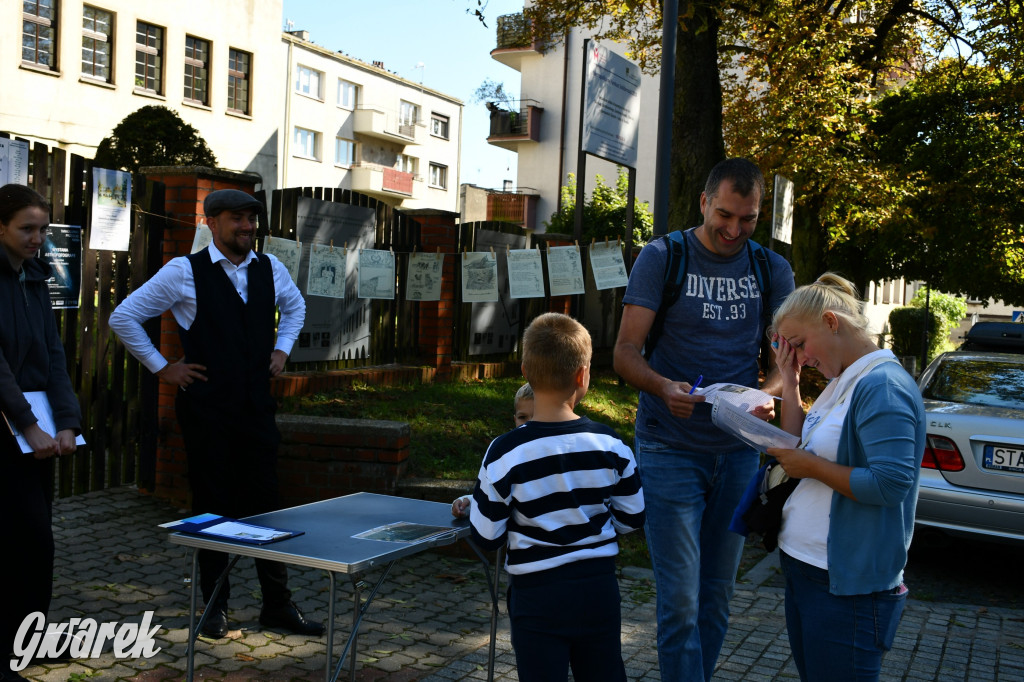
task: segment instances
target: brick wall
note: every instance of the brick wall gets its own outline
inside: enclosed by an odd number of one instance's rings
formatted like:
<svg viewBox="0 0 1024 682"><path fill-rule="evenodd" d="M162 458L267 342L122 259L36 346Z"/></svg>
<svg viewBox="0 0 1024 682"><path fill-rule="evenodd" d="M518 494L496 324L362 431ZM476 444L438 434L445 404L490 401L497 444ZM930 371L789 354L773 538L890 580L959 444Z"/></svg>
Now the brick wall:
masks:
<svg viewBox="0 0 1024 682"><path fill-rule="evenodd" d="M408 423L378 420L360 420L292 415L278 415L277 422L283 437L279 451L278 470L282 507L293 506L362 491L369 491L394 494L399 480L408 464L411 429Z"/></svg>

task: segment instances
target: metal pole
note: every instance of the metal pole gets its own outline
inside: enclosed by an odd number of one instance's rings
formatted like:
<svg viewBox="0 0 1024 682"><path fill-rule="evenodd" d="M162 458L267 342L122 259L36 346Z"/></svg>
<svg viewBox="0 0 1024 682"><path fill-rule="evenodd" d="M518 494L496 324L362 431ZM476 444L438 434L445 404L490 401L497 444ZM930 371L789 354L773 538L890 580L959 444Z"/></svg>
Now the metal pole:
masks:
<svg viewBox="0 0 1024 682"><path fill-rule="evenodd" d="M659 107L655 183L653 235L658 236L667 234L669 185L671 161L672 125L674 106L675 59L678 16L678 0L664 0L662 12L663 18L662 63L660 81Z"/></svg>
<svg viewBox="0 0 1024 682"><path fill-rule="evenodd" d="M587 67L588 51L590 40L586 38L583 43L582 59L582 67L578 134L576 180L576 188L573 238L578 242L582 237L583 214L585 195L586 153L583 149L583 130L585 117L587 78Z"/></svg>

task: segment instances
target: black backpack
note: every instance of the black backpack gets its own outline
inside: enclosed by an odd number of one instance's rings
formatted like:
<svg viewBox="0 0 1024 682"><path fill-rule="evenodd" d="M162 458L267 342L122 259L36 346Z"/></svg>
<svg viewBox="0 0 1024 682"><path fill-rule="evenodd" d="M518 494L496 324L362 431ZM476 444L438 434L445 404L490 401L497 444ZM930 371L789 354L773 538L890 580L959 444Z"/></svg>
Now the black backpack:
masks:
<svg viewBox="0 0 1024 682"><path fill-rule="evenodd" d="M668 259L665 271L662 299L644 346L644 357L650 359L654 349L663 332L665 319L668 309L678 300L686 273L688 248L684 232L677 230L660 238L668 244ZM770 324L771 314L768 304L771 288L771 270L766 249L749 238L746 242L747 253L762 297L762 328L766 328ZM761 345L761 367L768 372L769 350L766 338Z"/></svg>

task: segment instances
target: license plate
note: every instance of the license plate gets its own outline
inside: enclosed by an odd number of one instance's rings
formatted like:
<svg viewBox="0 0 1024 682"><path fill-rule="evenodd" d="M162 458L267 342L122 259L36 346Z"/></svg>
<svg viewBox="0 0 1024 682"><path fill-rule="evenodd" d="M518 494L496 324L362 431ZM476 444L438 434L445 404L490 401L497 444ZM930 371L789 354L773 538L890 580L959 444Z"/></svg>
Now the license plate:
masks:
<svg viewBox="0 0 1024 682"><path fill-rule="evenodd" d="M985 468L1024 473L1024 449L989 445L985 445L983 456L983 465Z"/></svg>

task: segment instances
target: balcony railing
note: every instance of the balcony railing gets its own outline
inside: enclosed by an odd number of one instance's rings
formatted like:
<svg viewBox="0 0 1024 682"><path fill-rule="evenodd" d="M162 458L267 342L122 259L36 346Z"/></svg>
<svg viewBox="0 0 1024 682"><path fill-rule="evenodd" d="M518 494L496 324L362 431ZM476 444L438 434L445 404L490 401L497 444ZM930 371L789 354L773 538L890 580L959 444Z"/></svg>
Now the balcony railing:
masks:
<svg viewBox="0 0 1024 682"><path fill-rule="evenodd" d="M418 121L412 122L404 119L396 112L389 112L380 107L370 106L361 106L356 109L353 121L354 131L358 134L408 145L419 143L426 130L425 124Z"/></svg>
<svg viewBox="0 0 1024 682"><path fill-rule="evenodd" d="M396 169L375 164L361 164L353 165L351 169L351 186L352 190L366 194L394 198L416 198L416 182L422 182L422 178L412 173L400 171Z"/></svg>
<svg viewBox="0 0 1024 682"><path fill-rule="evenodd" d="M516 192L489 192L487 196L487 220L507 222L517 224L527 229L536 229L536 209L538 198L537 191L529 188L522 188Z"/></svg>
<svg viewBox="0 0 1024 682"><path fill-rule="evenodd" d="M519 108L515 110L507 110L491 105L490 122L490 129L488 139L489 143L515 151L519 142L540 142L540 117L543 110L535 100L522 100L517 103Z"/></svg>
<svg viewBox="0 0 1024 682"><path fill-rule="evenodd" d="M521 13L498 16L496 34L496 49L531 48L534 43L532 28L528 19Z"/></svg>

